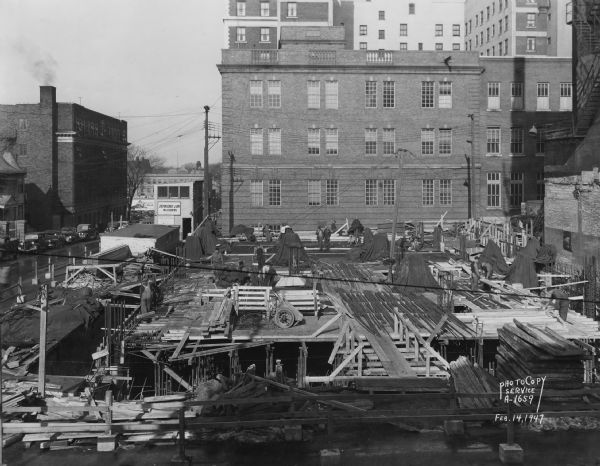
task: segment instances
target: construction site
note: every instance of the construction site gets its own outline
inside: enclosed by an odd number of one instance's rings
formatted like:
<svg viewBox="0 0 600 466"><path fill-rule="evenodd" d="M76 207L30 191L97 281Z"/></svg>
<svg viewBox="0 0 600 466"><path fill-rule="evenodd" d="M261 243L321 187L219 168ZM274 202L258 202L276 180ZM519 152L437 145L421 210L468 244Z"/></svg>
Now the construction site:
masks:
<svg viewBox="0 0 600 466"><path fill-rule="evenodd" d="M597 320L598 278L556 271L552 248L539 245L533 220L524 226L471 221L461 225L412 226L399 224L392 238L383 225L375 234L358 221L348 222L323 241L313 233L295 232L288 226L278 238L242 233L230 238L217 237L214 223L207 218L180 247L169 227L138 224L101 236L100 253L72 260L63 280L43 283L35 299L16 304L3 316L2 335L3 357L3 443L63 450L94 441L99 451L113 451L120 445L165 442L178 446L179 459L185 459L185 445L209 439L261 442L302 441L315 436L327 436L348 425L391 425L400 432L439 427L452 439L486 421L506 433L507 439L500 447L500 461L510 462L524 453L515 441L515 432L532 425L551 430L559 422L595 428L600 392L597 379L599 329ZM322 464L341 462L340 451L323 451Z"/></svg>

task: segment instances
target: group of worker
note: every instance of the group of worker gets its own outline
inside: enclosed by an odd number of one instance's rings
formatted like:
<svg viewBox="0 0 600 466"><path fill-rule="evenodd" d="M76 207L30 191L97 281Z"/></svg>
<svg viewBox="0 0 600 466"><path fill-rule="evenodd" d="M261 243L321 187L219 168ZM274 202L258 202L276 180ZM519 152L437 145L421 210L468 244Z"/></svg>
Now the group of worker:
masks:
<svg viewBox="0 0 600 466"><path fill-rule="evenodd" d="M328 226L322 227L324 226L319 225L316 231L316 235L319 248L319 251L329 251L330 247L331 230Z"/></svg>

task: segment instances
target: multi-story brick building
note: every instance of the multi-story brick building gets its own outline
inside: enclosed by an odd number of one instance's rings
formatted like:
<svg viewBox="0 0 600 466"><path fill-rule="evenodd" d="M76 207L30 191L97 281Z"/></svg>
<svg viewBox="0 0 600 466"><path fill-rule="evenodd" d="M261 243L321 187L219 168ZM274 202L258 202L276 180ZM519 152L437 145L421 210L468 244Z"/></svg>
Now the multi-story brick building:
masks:
<svg viewBox="0 0 600 466"><path fill-rule="evenodd" d="M0 236L4 237L19 238L21 239L24 235L25 230L24 201L24 186L25 170L19 167L11 151L15 149L14 142L16 139L16 132L3 134L0 150Z"/></svg>
<svg viewBox="0 0 600 466"><path fill-rule="evenodd" d="M571 29L567 23L567 8L568 0L481 0L466 0L464 21L465 37L464 41L466 50L475 51L487 56L552 56L571 57Z"/></svg>
<svg viewBox="0 0 600 466"><path fill-rule="evenodd" d="M126 214L127 123L72 103L60 103L56 101L56 89L51 86L40 86L40 104L0 105L0 129L16 132L14 142L18 164L27 171L25 182L27 224L34 229L53 228L81 223L104 224L110 220L111 213L116 217Z"/></svg>

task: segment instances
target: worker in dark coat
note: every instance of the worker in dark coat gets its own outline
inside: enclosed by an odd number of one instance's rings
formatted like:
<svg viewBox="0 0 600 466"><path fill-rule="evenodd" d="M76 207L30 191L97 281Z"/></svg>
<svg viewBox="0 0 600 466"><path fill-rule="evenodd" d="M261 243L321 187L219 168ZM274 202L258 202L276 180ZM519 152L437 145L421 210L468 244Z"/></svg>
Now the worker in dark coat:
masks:
<svg viewBox="0 0 600 466"><path fill-rule="evenodd" d="M546 310L552 306L558 314L556 317L563 325L566 325L570 303L569 302L568 295L562 290L558 288L551 290L548 288L546 288L541 295L549 299L549 300L546 306Z"/></svg>
<svg viewBox="0 0 600 466"><path fill-rule="evenodd" d="M148 313L152 311L153 297L153 293L152 288L148 281L149 280L144 280L141 286L140 291L140 296L141 314Z"/></svg>
<svg viewBox="0 0 600 466"><path fill-rule="evenodd" d="M325 251L329 251L330 249L330 239L332 233L328 226L323 229L323 247Z"/></svg>

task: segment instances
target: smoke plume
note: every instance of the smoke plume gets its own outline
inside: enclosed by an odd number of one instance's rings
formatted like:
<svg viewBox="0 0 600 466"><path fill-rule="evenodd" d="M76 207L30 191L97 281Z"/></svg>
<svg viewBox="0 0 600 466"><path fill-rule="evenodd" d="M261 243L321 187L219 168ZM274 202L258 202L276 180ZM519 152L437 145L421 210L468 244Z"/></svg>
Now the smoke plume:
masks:
<svg viewBox="0 0 600 466"><path fill-rule="evenodd" d="M56 69L58 65L56 61L51 54L37 46L22 39L19 43L15 44L15 49L23 59L25 68L38 82L41 85L51 85L55 84L56 78Z"/></svg>

